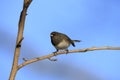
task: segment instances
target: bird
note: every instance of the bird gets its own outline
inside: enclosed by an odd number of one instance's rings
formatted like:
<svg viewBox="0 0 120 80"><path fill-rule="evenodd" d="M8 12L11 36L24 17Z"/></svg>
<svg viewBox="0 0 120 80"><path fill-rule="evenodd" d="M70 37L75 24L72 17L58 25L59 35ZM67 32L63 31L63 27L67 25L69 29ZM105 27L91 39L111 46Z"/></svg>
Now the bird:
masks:
<svg viewBox="0 0 120 80"><path fill-rule="evenodd" d="M58 52L60 50L65 50L66 52L67 54L68 52L68 48L71 44L74 48L75 46L74 42L80 42L82 40L71 40L71 38L69 38L66 34L54 31L50 33L51 41L52 45L56 48L56 51L54 53Z"/></svg>

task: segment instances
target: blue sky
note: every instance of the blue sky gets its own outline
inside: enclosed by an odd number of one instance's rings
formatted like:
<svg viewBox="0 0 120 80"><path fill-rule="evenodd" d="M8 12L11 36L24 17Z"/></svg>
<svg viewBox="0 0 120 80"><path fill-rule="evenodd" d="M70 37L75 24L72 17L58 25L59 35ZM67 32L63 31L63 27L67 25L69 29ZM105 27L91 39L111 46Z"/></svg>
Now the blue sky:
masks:
<svg viewBox="0 0 120 80"><path fill-rule="evenodd" d="M33 1L28 10L26 20L24 32L24 39L22 43L21 53L20 56L19 63L23 63L22 57L29 59L49 54L55 51L55 49L52 45L50 41L50 34L52 31L56 31L61 32L67 34L70 38L75 39L82 40L82 42L80 43L76 43L76 47L74 47L70 46L69 49L79 49L91 47L95 46L98 47L103 46L107 46L120 47L120 36L119 38L120 30L120 1L118 0L33 0ZM34 63L27 66L19 70L16 76L16 80L37 80L41 79L46 80L76 80L74 79L79 80L82 78L86 78L86 77L92 80L94 79L96 80L100 79L101 80L120 80L120 65L119 60L120 62L120 56L119 51L115 50L111 51L107 50L106 51L102 50L104 51L94 51L83 53L70 54L66 55L62 55L54 57L58 59L58 61L56 62L52 62L48 60L45 60ZM21 0L14 0L10 1L6 0L1 0L0 7L1 14L0 17L1 17L0 22L0 53L1 53L0 57L0 61L1 69L0 67L1 75L1 80L8 80L12 63L14 52L15 43L17 34L19 16L22 9L23 1Z"/></svg>

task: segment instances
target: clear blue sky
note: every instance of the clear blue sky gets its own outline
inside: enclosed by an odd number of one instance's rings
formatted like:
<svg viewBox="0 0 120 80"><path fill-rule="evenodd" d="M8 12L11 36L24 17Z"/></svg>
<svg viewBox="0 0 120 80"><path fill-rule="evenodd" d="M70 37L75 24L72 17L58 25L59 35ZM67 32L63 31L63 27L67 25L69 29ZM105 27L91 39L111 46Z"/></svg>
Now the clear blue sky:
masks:
<svg viewBox="0 0 120 80"><path fill-rule="evenodd" d="M70 38L82 40L82 42L80 43L76 43L76 47L69 46L71 47L68 49L79 49L91 47L96 46L96 47L107 46L120 47L120 0L33 0L33 1L29 8L27 13L28 13L26 20L24 34L24 39L22 43L21 53L20 56L19 63L23 62L22 58L26 58L29 59L49 54L55 51L55 48L51 45L50 38L49 36L52 31L56 31L61 32L67 34ZM88 78L88 80L120 80L120 51L114 51L105 50L107 51L102 50L104 51L95 51L83 53L70 54L66 55L62 55L54 57L58 59L58 61L56 62L52 62L48 60L45 60L34 63L27 66L19 70L16 76L16 80L52 80L80 80L82 78L85 80L84 78ZM21 10L22 10L23 2L22 0L1 0L0 5L0 38L0 67L0 79L3 80L8 80L12 63L14 52L15 43L16 39L18 26L18 22Z"/></svg>

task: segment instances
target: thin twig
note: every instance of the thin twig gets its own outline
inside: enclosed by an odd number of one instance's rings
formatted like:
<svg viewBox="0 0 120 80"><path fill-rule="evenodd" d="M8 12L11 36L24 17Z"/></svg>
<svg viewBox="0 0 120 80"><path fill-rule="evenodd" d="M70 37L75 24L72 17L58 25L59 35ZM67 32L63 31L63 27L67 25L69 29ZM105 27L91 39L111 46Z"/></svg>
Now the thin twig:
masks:
<svg viewBox="0 0 120 80"><path fill-rule="evenodd" d="M107 46L103 47L94 47L81 49L74 50L70 50L69 49L68 54L71 53L85 52L89 51L100 50L120 50L120 47L114 47ZM45 56L34 58L30 60L28 60L19 65L18 68L19 69L25 66L34 62L35 62L46 59L50 59L55 56L54 53L50 53L52 54L49 54ZM57 51L56 56L62 54L66 54L66 52L58 52Z"/></svg>
<svg viewBox="0 0 120 80"><path fill-rule="evenodd" d="M25 58L22 59L25 61L27 61L27 59Z"/></svg>
<svg viewBox="0 0 120 80"><path fill-rule="evenodd" d="M57 59L52 58L48 58L48 60L53 61L57 61Z"/></svg>

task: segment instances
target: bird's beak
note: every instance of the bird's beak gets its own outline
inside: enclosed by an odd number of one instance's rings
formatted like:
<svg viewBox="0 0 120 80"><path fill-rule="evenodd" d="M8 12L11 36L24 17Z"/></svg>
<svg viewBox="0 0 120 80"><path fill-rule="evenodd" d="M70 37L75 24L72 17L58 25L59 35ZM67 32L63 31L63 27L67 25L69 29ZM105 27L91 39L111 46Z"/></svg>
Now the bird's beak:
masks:
<svg viewBox="0 0 120 80"><path fill-rule="evenodd" d="M52 37L54 35L51 34L50 36Z"/></svg>

